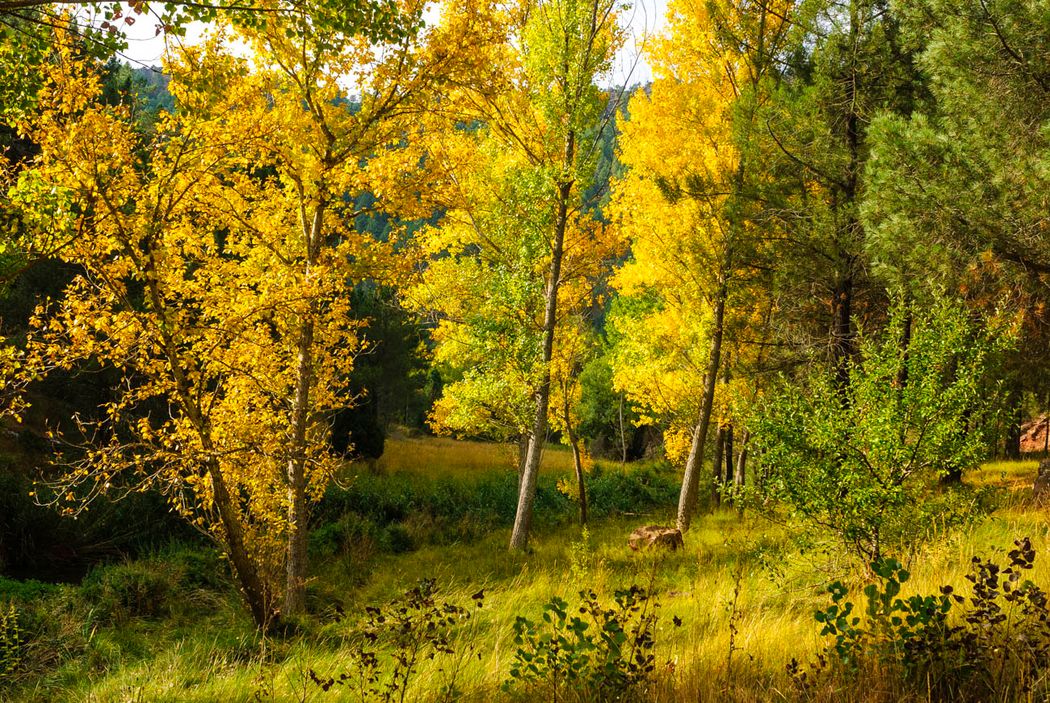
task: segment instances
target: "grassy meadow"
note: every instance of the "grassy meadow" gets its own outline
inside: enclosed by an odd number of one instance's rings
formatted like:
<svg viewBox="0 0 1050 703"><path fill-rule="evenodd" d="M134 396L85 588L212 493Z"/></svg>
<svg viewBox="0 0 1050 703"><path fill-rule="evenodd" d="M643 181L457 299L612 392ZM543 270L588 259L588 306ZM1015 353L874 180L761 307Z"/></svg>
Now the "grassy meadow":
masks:
<svg viewBox="0 0 1050 703"><path fill-rule="evenodd" d="M389 603L424 578L435 579L438 599L467 608L473 615L452 627L446 654L418 660L404 690L376 700L463 701L606 700L546 683L506 685L515 656L514 624L518 615L542 623L543 605L558 595L574 609L580 590L591 589L606 603L617 590L636 584L651 590L658 614L654 634L655 668L648 683L617 700L686 701L745 701L768 700L870 701L928 700L932 698L877 667L800 686L785 669L792 658L808 666L828 644L812 614L828 604L826 585L839 578L860 590L865 573L815 537L728 507L706 511L687 534L684 550L632 552L625 538L638 525L671 522L677 475L668 466L598 464L590 478L595 518L585 533L574 521L574 504L556 489L556 478L570 468L568 453L548 451L537 503L537 534L530 554L508 554L506 544L515 491L512 447L432 439L392 439L375 475L352 466L345 483L322 501L311 546L315 577L309 589L311 615L296 628L264 639L257 635L218 557L201 545L173 544L143 558L96 568L80 585L59 586L0 580L0 664L13 662L0 689L0 700L109 702L142 701L361 701L351 682L323 687L326 680L354 670L355 652L365 645L365 607ZM1002 555L1015 539L1028 535L1038 555L1030 579L1050 585L1050 530L1044 512L1028 499L1036 463L990 464L966 477L967 482L995 490L997 507L987 519L938 538L902 560L913 575L902 594L935 592L944 583L965 591L967 570L974 555ZM483 606L475 608L471 597L483 589ZM387 655L380 655L380 670L394 666Z"/></svg>

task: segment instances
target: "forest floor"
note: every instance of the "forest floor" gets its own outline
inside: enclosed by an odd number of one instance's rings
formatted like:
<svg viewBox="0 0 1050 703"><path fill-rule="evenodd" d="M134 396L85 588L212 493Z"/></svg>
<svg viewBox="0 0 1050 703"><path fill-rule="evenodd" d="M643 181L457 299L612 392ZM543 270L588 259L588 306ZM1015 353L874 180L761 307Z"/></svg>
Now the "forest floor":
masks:
<svg viewBox="0 0 1050 703"><path fill-rule="evenodd" d="M653 683L621 700L698 701L806 700L904 700L895 682L871 679L859 686L800 689L787 672L788 661L814 662L827 645L813 611L828 604L827 585L840 578L859 591L863 572L820 542L731 507L709 511L697 520L680 551L632 552L626 536L639 525L670 522L672 504L640 514L612 513L595 519L585 532L567 516L538 526L529 555L507 554L507 528L448 533L448 538L429 543L411 537L428 529L427 520L403 514L409 545L351 530L337 549L315 545L315 579L310 588L312 614L298 631L267 639L258 637L214 554L202 546L171 546L138 561L99 568L81 586L22 588L20 639L0 622L0 665L11 642L22 647L8 685L0 685L0 700L49 701L357 701L354 653L365 646L365 607L389 604L424 578L435 580L438 601L461 605L474 615L452 628L446 654L418 660L404 688L373 700L592 700L549 678L530 686L508 681L517 650L513 628L519 615L542 624L543 608L555 595L567 601L571 617L585 589L610 604L616 590L639 584L652 593L656 614ZM988 518L930 541L921 550L902 558L912 575L903 593L935 593L943 583L962 587L974 555L1003 555L1016 539L1029 536L1038 556L1030 579L1050 586L1050 528L1045 513L1028 499L1036 462L990 464L966 477L969 484L996 487L998 506ZM412 486L392 479L404 475L423 482L437 475L468 482L490 473L512 473L513 450L499 446L428 439L391 440L374 481ZM622 470L652 491L658 469L629 465ZM554 450L547 455L548 473L569 472L570 456ZM624 479L617 490L641 490ZM472 596L483 590L483 603L477 609ZM6 581L7 591L17 594L18 586ZM344 683L324 684L347 673Z"/></svg>

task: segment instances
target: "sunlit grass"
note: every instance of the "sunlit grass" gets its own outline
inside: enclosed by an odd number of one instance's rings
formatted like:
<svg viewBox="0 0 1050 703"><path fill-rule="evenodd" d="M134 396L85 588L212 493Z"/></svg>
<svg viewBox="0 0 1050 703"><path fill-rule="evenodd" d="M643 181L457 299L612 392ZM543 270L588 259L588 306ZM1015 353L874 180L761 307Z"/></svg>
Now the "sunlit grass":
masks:
<svg viewBox="0 0 1050 703"><path fill-rule="evenodd" d="M818 542L798 540L792 530L728 508L699 517L679 552L632 552L625 542L631 530L653 518L619 518L593 523L585 545L577 525L539 531L530 554L507 554L505 530L498 530L475 542L423 546L408 554L380 556L361 587L340 581L338 564L319 564L318 578L342 603L348 617L338 622L313 625L302 637L258 642L233 602L189 625L134 622L114 634L96 633L79 672L64 671L27 700L130 701L325 701L356 700L338 686L327 694L306 683L311 670L325 676L347 671L349 650L366 605L389 602L424 576L439 580L443 598L466 605L479 587L486 590L485 606L473 628L459 632L458 650L479 652L463 663L457 700L482 702L509 698L502 690L514 652L512 624L519 615L538 620L543 606L554 595L574 603L581 588L593 589L604 596L632 583L652 586L662 604L657 655L659 683L652 697L660 701L745 701L768 700L875 701L905 700L892 679L873 672L863 687L813 690L800 699L784 669L791 657L810 662L825 645L812 612L828 603L826 585L839 578L851 586L859 604L863 573ZM989 464L966 478L973 485L994 487L1017 497L983 522L935 540L905 559L912 576L902 594L934 593L945 583L967 592L965 576L974 555L1002 557L1015 540L1028 535L1039 555L1030 578L1045 587L1050 583L1050 528L1043 510L1021 499L1030 488L1034 462ZM386 471L421 471L445 476L512 469L505 447L430 439L389 442ZM422 663L407 700L434 701L448 679L442 658ZM549 451L547 459L561 461L564 455ZM672 625L673 615L682 619L682 627Z"/></svg>
<svg viewBox="0 0 1050 703"><path fill-rule="evenodd" d="M1019 491L1031 488L1037 473L1039 460L1028 460L1026 461L1003 461L986 463L978 470L969 472L964 479L968 484L976 486L995 486L1008 489L1012 491Z"/></svg>
<svg viewBox="0 0 1050 703"><path fill-rule="evenodd" d="M387 438L382 457L376 462L376 467L380 472L417 474L433 477L470 477L497 470L516 471L518 448L515 444L459 440L442 437L425 437L421 438ZM541 471L565 473L572 471L572 455L563 447L548 444L542 456Z"/></svg>

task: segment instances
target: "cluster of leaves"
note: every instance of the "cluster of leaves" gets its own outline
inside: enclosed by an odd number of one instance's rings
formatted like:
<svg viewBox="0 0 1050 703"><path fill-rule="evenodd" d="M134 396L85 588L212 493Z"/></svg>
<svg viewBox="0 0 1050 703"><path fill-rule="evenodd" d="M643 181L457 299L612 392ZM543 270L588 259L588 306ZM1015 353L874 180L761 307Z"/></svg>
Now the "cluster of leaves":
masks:
<svg viewBox="0 0 1050 703"><path fill-rule="evenodd" d="M456 691L456 677L462 666L462 657L456 659L456 654L473 654L472 636L457 640L456 629L474 617L484 604L484 589L471 596L472 606L468 608L439 598L436 580L429 578L422 580L398 600L385 607L368 606L362 644L353 649L353 669L332 676L322 675L311 669L307 673L311 683L325 693L336 687L343 687L360 701L402 702L411 699L409 693L420 663L442 656L454 659L449 678L445 683L445 692L451 701Z"/></svg>
<svg viewBox="0 0 1050 703"><path fill-rule="evenodd" d="M655 667L656 635L659 605L650 590L636 585L615 592L613 607L605 607L593 591L581 590L578 615L570 613L568 601L555 596L544 606L541 625L519 615L514 625L516 652L505 688L522 683L533 691L544 690L555 703L569 687L593 691L599 700L632 700L643 692L651 680Z"/></svg>
<svg viewBox="0 0 1050 703"><path fill-rule="evenodd" d="M872 563L871 568L878 581L864 587L865 604L861 610L849 599L849 589L838 581L829 586L832 604L814 614L823 634L833 641L808 672L794 659L787 667L798 687L811 687L819 675L833 669L856 674L866 665L887 665L901 671L906 680L936 694L935 699L986 700L993 696L1026 697L1045 673L1050 650L1050 601L1045 591L1023 575L1033 567L1036 554L1028 537L1015 541L1005 568L990 560L974 556L966 579L972 585L969 597L960 596L951 585L942 586L937 594L900 597L902 587L911 574L896 560L887 558Z"/></svg>

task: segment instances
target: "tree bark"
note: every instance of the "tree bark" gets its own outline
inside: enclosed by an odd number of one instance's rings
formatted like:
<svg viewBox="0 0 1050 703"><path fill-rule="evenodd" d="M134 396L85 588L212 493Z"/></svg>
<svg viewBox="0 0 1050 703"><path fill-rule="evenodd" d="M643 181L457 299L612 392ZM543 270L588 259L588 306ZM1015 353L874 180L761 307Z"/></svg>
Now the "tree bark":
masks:
<svg viewBox="0 0 1050 703"><path fill-rule="evenodd" d="M310 393L313 382L314 366L313 353L314 333L313 302L300 324L297 352L296 376L291 421L291 443L287 467L287 511L288 529L285 571L286 581L283 608L283 615L295 615L305 611L305 587L307 572L307 542L308 510L306 494L307 431L310 418ZM302 223L306 256L304 276L308 282L321 244L324 209L323 202L315 207L309 222L303 217Z"/></svg>
<svg viewBox="0 0 1050 703"><path fill-rule="evenodd" d="M708 364L705 374L705 386L699 421L694 430L691 445L684 472L677 515L677 526L683 533L687 531L696 507L706 439L713 407L714 396L721 356L725 308L728 295L728 270L724 270L715 301L715 325L711 339Z"/></svg>
<svg viewBox="0 0 1050 703"><path fill-rule="evenodd" d="M216 461L209 461L208 472L212 485L214 502L219 515L226 543L226 550L231 562L233 570L256 625L260 630L265 630L274 624L276 618L269 593L260 576L256 565L248 552L239 516L225 482L223 475Z"/></svg>
<svg viewBox="0 0 1050 703"><path fill-rule="evenodd" d="M297 376L292 418L292 451L287 463L288 537L286 560L286 581L283 614L292 615L302 613L305 608L305 581L307 569L307 555L306 551L308 511L306 500L306 438L310 390L312 382L312 367L313 321L308 319L302 326L298 345Z"/></svg>
<svg viewBox="0 0 1050 703"><path fill-rule="evenodd" d="M527 433L524 433L519 436L517 444L517 467L519 490L523 477L529 442L529 437Z"/></svg>
<svg viewBox="0 0 1050 703"><path fill-rule="evenodd" d="M730 485L733 481L734 459L735 455L734 450L734 428L731 423L726 426L725 433L725 467L724 482Z"/></svg>
<svg viewBox="0 0 1050 703"><path fill-rule="evenodd" d="M1050 457L1050 412L1048 412L1044 421L1044 445L1043 454L1044 458ZM1044 409L1050 406L1050 398L1044 400Z"/></svg>
<svg viewBox="0 0 1050 703"><path fill-rule="evenodd" d="M740 451L737 460L733 478L733 482L737 488L745 486L746 472L746 468L748 453L748 444L750 437L749 432L745 429L742 434Z"/></svg>
<svg viewBox="0 0 1050 703"><path fill-rule="evenodd" d="M558 184L558 200L553 236L551 261L546 295L543 328L542 365L542 378L536 392L532 432L529 442L524 469L520 482L517 509L509 547L513 550L524 550L527 546L531 528L532 512L541 455L547 434L549 401L551 382L550 364L552 359L557 320L557 301L569 208L569 202L573 184L573 180L565 180ZM564 163L567 168L575 161L575 134L570 129L565 142Z"/></svg>
<svg viewBox="0 0 1050 703"><path fill-rule="evenodd" d="M621 449L621 469L625 466L628 455L628 449L626 437L624 418L624 404L625 400L623 395L621 393L619 400L619 410L618 414Z"/></svg>
<svg viewBox="0 0 1050 703"><path fill-rule="evenodd" d="M568 397L567 391L563 396L563 418L573 457L574 470L578 488L580 525L586 525L588 521L588 509L585 479L582 464L582 456L577 435L576 434L571 419Z"/></svg>
<svg viewBox="0 0 1050 703"><path fill-rule="evenodd" d="M726 428L720 424L717 430L712 465L712 505L716 507L720 504L720 487L722 483L723 466L726 444Z"/></svg>

